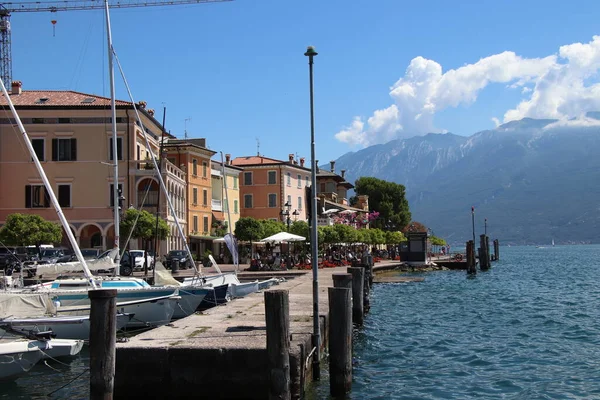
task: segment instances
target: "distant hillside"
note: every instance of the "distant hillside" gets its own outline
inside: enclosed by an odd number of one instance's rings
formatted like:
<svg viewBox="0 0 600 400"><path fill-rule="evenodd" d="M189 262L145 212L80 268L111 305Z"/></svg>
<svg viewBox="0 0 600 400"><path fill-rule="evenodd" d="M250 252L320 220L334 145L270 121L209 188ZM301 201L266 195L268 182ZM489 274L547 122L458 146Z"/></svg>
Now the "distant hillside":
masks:
<svg viewBox="0 0 600 400"><path fill-rule="evenodd" d="M556 243L589 242L600 243L600 126L564 126L553 120L522 119L466 137L450 134L430 134L370 147L357 152L348 153L336 160L336 170L345 169L347 178L351 183L360 176L370 176L405 184L413 218L433 229L435 234L455 243L467 241L471 236L471 206L476 206L476 235L483 232L484 218L488 218L488 234L506 244L532 244L549 243L554 239ZM587 117L594 118L600 113L589 113Z"/></svg>

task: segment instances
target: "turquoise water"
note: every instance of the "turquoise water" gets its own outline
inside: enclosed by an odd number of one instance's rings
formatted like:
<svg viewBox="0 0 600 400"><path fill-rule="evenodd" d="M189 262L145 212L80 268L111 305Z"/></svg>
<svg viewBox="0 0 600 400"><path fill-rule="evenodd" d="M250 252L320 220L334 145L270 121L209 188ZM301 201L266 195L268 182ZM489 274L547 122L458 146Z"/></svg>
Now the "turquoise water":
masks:
<svg viewBox="0 0 600 400"><path fill-rule="evenodd" d="M582 399L600 398L600 246L550 246L545 248L527 247L502 247L499 261L487 272L479 272L474 279L468 279L464 271L435 272L419 274L425 282L402 284L376 284L372 293L371 310L362 329L355 332L353 384L349 399ZM328 376L324 378L310 397L320 399L329 397Z"/></svg>
<svg viewBox="0 0 600 400"><path fill-rule="evenodd" d="M403 284L375 284L371 299L372 308L365 321L365 326L355 332L353 386L348 399L600 399L600 246L549 246L544 248L528 247L501 247L501 259L487 272L479 272L474 279L469 279L464 271L450 271L415 274L426 279L422 282ZM56 372L41 363L31 373L10 384L0 383L0 399L72 399L85 398L90 378L86 372L66 388L46 397L50 393L75 378L87 368L88 357L86 353L66 366L50 362ZM306 396L310 399L327 399L329 391L327 372L325 364L322 379Z"/></svg>

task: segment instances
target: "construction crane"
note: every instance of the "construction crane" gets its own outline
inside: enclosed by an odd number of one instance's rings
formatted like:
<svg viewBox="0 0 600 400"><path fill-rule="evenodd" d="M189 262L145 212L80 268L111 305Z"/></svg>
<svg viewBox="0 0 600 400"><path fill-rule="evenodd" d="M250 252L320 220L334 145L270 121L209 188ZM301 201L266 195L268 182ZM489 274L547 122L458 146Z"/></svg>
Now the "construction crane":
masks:
<svg viewBox="0 0 600 400"><path fill-rule="evenodd" d="M6 87L11 87L12 77L11 25L10 20L11 13L18 12L51 12L81 10L105 9L105 2L101 0L64 0L62 1L41 1L19 2L0 3L0 77L3 81ZM121 0L119 1L109 1L109 8L131 8L138 7L178 5L204 3L214 3L234 0Z"/></svg>

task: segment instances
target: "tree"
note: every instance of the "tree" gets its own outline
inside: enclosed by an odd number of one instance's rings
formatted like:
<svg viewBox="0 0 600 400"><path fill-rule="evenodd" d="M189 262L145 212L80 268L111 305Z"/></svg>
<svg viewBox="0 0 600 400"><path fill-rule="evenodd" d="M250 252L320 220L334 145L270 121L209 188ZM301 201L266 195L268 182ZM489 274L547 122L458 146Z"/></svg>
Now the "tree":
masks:
<svg viewBox="0 0 600 400"><path fill-rule="evenodd" d="M355 181L355 191L357 195L369 195L369 209L378 211L380 215L378 219L372 221L371 226L386 230L390 230L392 226L404 227L411 221L411 215L408 202L405 196L405 186L403 185L371 177L362 177ZM351 198L351 204L355 205L357 201L356 197Z"/></svg>
<svg viewBox="0 0 600 400"><path fill-rule="evenodd" d="M138 238L142 240L142 248L147 251L150 243L157 237L161 240L163 240L167 238L169 234L169 228L167 222L163 219L159 217L158 224L158 232L156 228L156 216L147 211L130 208L126 212L119 224L120 230L122 237L127 237ZM147 258L145 256L144 265L144 270L147 271Z"/></svg>
<svg viewBox="0 0 600 400"><path fill-rule="evenodd" d="M406 239L402 232L396 231L387 231L386 233L385 231L386 237L386 243L389 244L399 244L404 241L406 241Z"/></svg>
<svg viewBox="0 0 600 400"><path fill-rule="evenodd" d="M262 226L262 233L263 237L259 238L261 239L265 238L286 230L285 224L283 222L271 220L263 219L259 221Z"/></svg>
<svg viewBox="0 0 600 400"><path fill-rule="evenodd" d="M0 230L0 240L7 245L18 246L27 246L34 245L38 247L41 244L60 243L62 240L62 228L60 224L46 220L39 215L31 214L22 214L16 213L8 216L5 224Z"/></svg>
<svg viewBox="0 0 600 400"><path fill-rule="evenodd" d="M310 241L310 233L308 223L305 221L298 220L300 221L295 221L291 224L290 229L290 233L304 237L309 241Z"/></svg>
<svg viewBox="0 0 600 400"><path fill-rule="evenodd" d="M236 223L235 231L235 235L238 240L245 241L249 241L252 249L252 242L257 241L265 237L263 231L263 225L257 220L251 217L244 217L239 219Z"/></svg>

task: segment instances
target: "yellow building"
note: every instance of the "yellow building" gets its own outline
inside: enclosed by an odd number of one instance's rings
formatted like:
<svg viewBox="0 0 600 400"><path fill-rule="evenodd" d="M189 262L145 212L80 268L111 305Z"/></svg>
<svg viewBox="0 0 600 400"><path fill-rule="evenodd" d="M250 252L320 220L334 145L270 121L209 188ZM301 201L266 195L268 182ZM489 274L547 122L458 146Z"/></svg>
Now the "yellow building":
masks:
<svg viewBox="0 0 600 400"><path fill-rule="evenodd" d="M32 143L67 219L81 247L112 248L114 242L113 163L110 99L104 97L72 91L23 91L21 82L14 81L10 96L24 124ZM155 169L146 161L151 151L157 155L162 126L154 117L154 111L146 108L144 101L137 104L145 130L137 124L132 102L116 101L118 179L123 207L135 206L144 208L155 214L159 195L162 199L160 214L173 226L175 217L185 225L185 197L186 177L177 165L163 160L162 174L171 195L179 197L174 215L167 211L166 200L159 188ZM2 94L0 101L5 111L0 120L0 224L4 223L8 215L14 213L38 214L48 220L58 221L57 215L49 202L48 195L7 105L7 101ZM171 240L162 244L161 253L181 244ZM139 245L135 240L131 247ZM146 138L150 147L146 147Z"/></svg>

